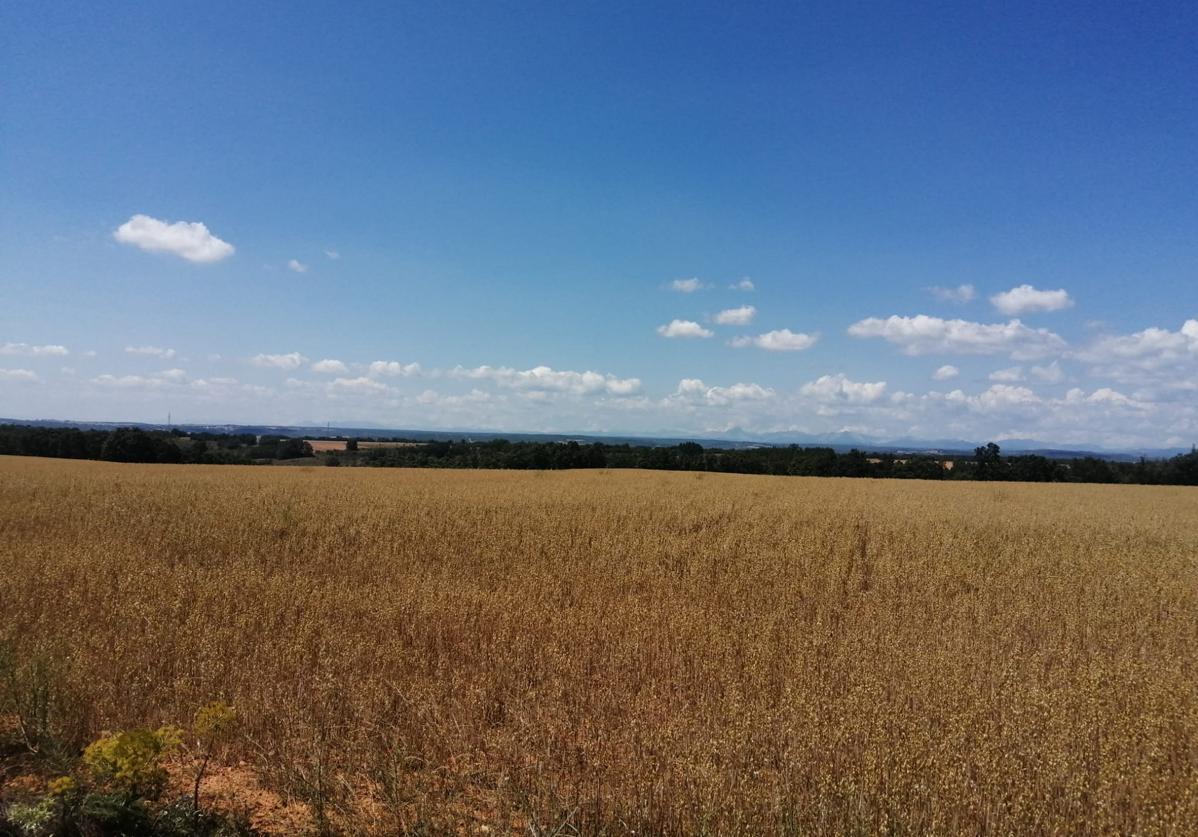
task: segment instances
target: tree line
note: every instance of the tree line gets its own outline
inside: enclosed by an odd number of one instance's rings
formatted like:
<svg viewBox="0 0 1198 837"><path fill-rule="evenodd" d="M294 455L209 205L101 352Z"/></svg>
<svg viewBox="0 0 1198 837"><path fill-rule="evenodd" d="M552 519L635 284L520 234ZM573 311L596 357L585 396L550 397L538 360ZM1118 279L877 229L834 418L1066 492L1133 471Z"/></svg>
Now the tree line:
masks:
<svg viewBox="0 0 1198 837"><path fill-rule="evenodd" d="M99 430L18 425L0 425L0 455L16 455L145 463L244 464L259 461L292 459L313 456L311 447L305 440L282 436L256 436L252 434L227 434L199 433L188 435L180 431L148 431L134 427Z"/></svg>
<svg viewBox="0 0 1198 837"><path fill-rule="evenodd" d="M1002 481L1198 485L1198 452L1193 451L1167 459L1120 462L1091 457L1063 460L1033 454L1004 456L995 442L976 448L973 453L942 456L872 453L855 450L840 453L829 447L778 446L738 449L706 448L692 441L670 446L593 443L492 440L484 441L452 440L360 448L351 438L345 451L323 452L316 460L335 466L453 468L537 470L624 468L774 475ZM312 445L300 438L246 434L195 433L119 428L110 431L4 425L0 427L0 454L137 462L223 464L261 463L313 457Z"/></svg>

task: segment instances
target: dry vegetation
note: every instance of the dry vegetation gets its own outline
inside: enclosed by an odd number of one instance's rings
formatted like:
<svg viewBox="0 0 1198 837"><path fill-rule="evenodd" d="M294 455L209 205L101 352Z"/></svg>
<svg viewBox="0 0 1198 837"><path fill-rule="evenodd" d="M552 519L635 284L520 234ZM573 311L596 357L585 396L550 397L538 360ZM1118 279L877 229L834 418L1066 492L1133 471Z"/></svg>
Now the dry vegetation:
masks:
<svg viewBox="0 0 1198 837"><path fill-rule="evenodd" d="M400 829L609 833L1183 833L1198 827L1198 491L1183 488L918 483L631 472L460 472L123 465L0 458L0 636L20 649L53 649L67 664L81 739L108 729L173 722L216 698L233 702L243 723L230 760L342 831L392 833Z"/></svg>

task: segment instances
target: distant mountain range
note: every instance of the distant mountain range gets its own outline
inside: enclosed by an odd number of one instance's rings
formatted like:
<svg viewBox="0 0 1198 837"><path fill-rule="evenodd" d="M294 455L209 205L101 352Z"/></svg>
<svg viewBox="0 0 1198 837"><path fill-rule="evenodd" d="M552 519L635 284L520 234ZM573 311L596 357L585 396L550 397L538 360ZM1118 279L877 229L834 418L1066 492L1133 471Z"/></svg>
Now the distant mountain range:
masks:
<svg viewBox="0 0 1198 837"><path fill-rule="evenodd" d="M425 430L366 425L353 427L298 425L187 424L173 426L181 431L219 433L245 433L311 437L326 436L362 437L387 436L426 441L467 439L475 441L506 439L513 441L569 441L656 446L671 446L687 441L698 442L706 447L730 449L793 445L830 447L840 452L856 449L869 452L927 454L968 454L985 441L975 442L959 439L878 438L851 433L813 434L791 431L767 433L756 433L737 428L722 432L717 437L604 433L581 434L483 431L466 428L438 430ZM1005 454L1036 454L1059 460L1089 456L1118 461L1134 460L1139 458L1162 459L1188 452L1188 448L1148 448L1108 449L1096 446L1057 444L1031 439L1009 439L998 442ZM72 427L103 430L131 426L157 430L170 429L166 424L137 422L99 422L43 419L33 420L0 418L0 423L52 427Z"/></svg>

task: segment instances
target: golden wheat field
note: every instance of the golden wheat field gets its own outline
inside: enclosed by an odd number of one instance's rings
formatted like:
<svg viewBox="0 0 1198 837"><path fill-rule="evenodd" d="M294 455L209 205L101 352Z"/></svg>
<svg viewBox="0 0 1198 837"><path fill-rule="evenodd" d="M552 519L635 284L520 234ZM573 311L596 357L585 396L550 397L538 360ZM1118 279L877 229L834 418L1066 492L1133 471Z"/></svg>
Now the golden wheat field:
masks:
<svg viewBox="0 0 1198 837"><path fill-rule="evenodd" d="M1193 833L1198 827L1198 490L1179 488L870 481L648 472L492 472L139 465L0 458L0 637L17 648L53 648L67 660L82 735L178 720L214 698L230 701L243 721L225 761L302 806L312 827L349 833L868 834Z"/></svg>

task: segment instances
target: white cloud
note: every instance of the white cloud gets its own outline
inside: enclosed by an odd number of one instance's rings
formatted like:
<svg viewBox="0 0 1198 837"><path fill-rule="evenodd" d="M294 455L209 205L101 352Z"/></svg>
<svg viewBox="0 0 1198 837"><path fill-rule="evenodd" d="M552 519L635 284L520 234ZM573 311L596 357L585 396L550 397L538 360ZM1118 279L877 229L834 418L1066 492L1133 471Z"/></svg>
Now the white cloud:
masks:
<svg viewBox="0 0 1198 837"><path fill-rule="evenodd" d="M683 293L692 293L704 288L705 286L699 278L674 279L670 284L670 288L675 291Z"/></svg>
<svg viewBox="0 0 1198 837"><path fill-rule="evenodd" d="M130 354L152 356L167 360L174 358L176 355L176 350L169 348L162 348L150 345L142 346L127 346L124 351Z"/></svg>
<svg viewBox="0 0 1198 837"><path fill-rule="evenodd" d="M1030 370L1031 375L1041 381L1048 383L1057 383L1064 379L1064 373L1060 366L1058 361L1054 360L1052 363L1042 366L1032 366Z"/></svg>
<svg viewBox="0 0 1198 837"><path fill-rule="evenodd" d="M1198 381L1198 319L1187 319L1177 331L1153 327L1128 335L1107 336L1100 338L1076 354L1078 358L1093 365L1092 374L1131 383L1149 382L1162 384L1171 388Z"/></svg>
<svg viewBox="0 0 1198 837"><path fill-rule="evenodd" d="M102 374L92 379L93 383L109 388L132 389L159 389L163 387L182 384L188 380L185 370L173 368L148 376L138 375L128 375L118 376L111 374Z"/></svg>
<svg viewBox="0 0 1198 837"><path fill-rule="evenodd" d="M948 380L957 377L960 373L959 368L955 366L946 364L938 368L933 374L933 379L939 381Z"/></svg>
<svg viewBox="0 0 1198 837"><path fill-rule="evenodd" d="M996 370L990 373L989 380L999 382L1009 383L1022 381L1024 377L1023 367L1019 366Z"/></svg>
<svg viewBox="0 0 1198 837"><path fill-rule="evenodd" d="M445 394L429 389L416 396L415 401L424 406L430 406L452 408L467 407L490 402L494 399L491 394L474 388L468 393L460 395Z"/></svg>
<svg viewBox="0 0 1198 837"><path fill-rule="evenodd" d="M667 338L708 338L713 336L713 332L692 321L674 319L668 324L657 327L657 334Z"/></svg>
<svg viewBox="0 0 1198 837"><path fill-rule="evenodd" d="M954 288L936 286L928 288L929 292L938 300L944 302L965 303L973 300L976 295L976 290L972 284L962 284Z"/></svg>
<svg viewBox="0 0 1198 837"><path fill-rule="evenodd" d="M392 388L369 377L361 376L356 378L348 378L340 377L335 379L330 386L330 390L335 393L341 393L361 395L376 395L394 392Z"/></svg>
<svg viewBox="0 0 1198 837"><path fill-rule="evenodd" d="M308 362L308 358L297 351L284 354L259 354L250 359L251 364L264 368L275 368L289 370L295 369Z"/></svg>
<svg viewBox="0 0 1198 837"><path fill-rule="evenodd" d="M700 379L690 379L680 380L674 396L691 402L697 400L713 406L724 406L734 402L751 401L761 401L773 398L776 394L774 390L755 383L737 383L727 387L708 386Z"/></svg>
<svg viewBox="0 0 1198 837"><path fill-rule="evenodd" d="M211 393L227 393L231 388L239 386L237 379L226 377L212 377L192 380L189 385L194 390Z"/></svg>
<svg viewBox="0 0 1198 837"><path fill-rule="evenodd" d="M422 370L420 364L414 362L405 364L395 361L379 361L369 363L369 374L378 376L399 377L409 377L421 374Z"/></svg>
<svg viewBox="0 0 1198 837"><path fill-rule="evenodd" d="M1008 354L1016 360L1032 359L1066 349L1066 343L1061 337L1045 329L1030 329L1016 318L1006 323L985 324L957 319L948 320L925 315L905 317L895 315L887 318L868 318L851 325L847 333L858 338L882 338L900 347L908 356L935 353L990 354Z"/></svg>
<svg viewBox="0 0 1198 837"><path fill-rule="evenodd" d="M744 277L729 286L731 290L747 291L751 291L755 290L755 286L752 280L748 277Z"/></svg>
<svg viewBox="0 0 1198 837"><path fill-rule="evenodd" d="M31 370L18 368L13 369L5 368L0 368L0 381L17 381L34 382L39 380L38 375Z"/></svg>
<svg viewBox="0 0 1198 837"><path fill-rule="evenodd" d="M821 401L846 401L852 403L870 403L878 400L883 396L887 387L887 382L856 382L849 379L843 374L825 375L800 387L800 394Z"/></svg>
<svg viewBox="0 0 1198 837"><path fill-rule="evenodd" d="M741 326L750 324L758 311L753 305L745 305L735 308L725 309L716 314L714 318L714 322L721 325L730 325Z"/></svg>
<svg viewBox="0 0 1198 837"><path fill-rule="evenodd" d="M1096 390L1085 399L1088 403L1119 407L1140 408L1148 406L1129 397L1122 393L1112 389L1103 387Z"/></svg>
<svg viewBox="0 0 1198 837"><path fill-rule="evenodd" d="M157 377L167 381L178 383L186 380L187 376L184 370L177 368L171 368L158 373Z"/></svg>
<svg viewBox="0 0 1198 837"><path fill-rule="evenodd" d="M323 359L312 364L310 368L314 372L325 374L336 374L343 375L348 374L349 370L345 363L339 360L333 359Z"/></svg>
<svg viewBox="0 0 1198 837"><path fill-rule="evenodd" d="M621 379L613 375L590 371L580 372L568 370L555 370L544 365L521 371L506 367L493 367L485 365L471 369L457 367L449 373L454 377L491 380L501 386L522 390L546 392L559 392L577 395L585 395L603 393L618 396L631 395L640 389L641 381L636 378Z"/></svg>
<svg viewBox="0 0 1198 837"><path fill-rule="evenodd" d="M729 345L735 348L742 348L752 346L769 351L803 351L814 345L818 340L818 335L813 335L792 332L788 329L780 329L753 336L742 336L729 341Z"/></svg>
<svg viewBox="0 0 1198 837"><path fill-rule="evenodd" d="M116 241L135 246L145 251L170 253L195 263L215 262L232 255L235 247L213 235L202 222L180 222L170 223L142 214L136 214L114 231L113 236Z"/></svg>
<svg viewBox="0 0 1198 837"><path fill-rule="evenodd" d="M1041 403L1039 398L1030 388L996 383L974 399L974 406L984 411L996 411L1018 406Z"/></svg>
<svg viewBox="0 0 1198 837"><path fill-rule="evenodd" d="M327 258L331 260L337 260L341 257L338 251L333 249L327 249L323 251Z"/></svg>
<svg viewBox="0 0 1198 837"><path fill-rule="evenodd" d="M288 269L297 273L306 273L309 266L293 258L288 261L287 264Z"/></svg>
<svg viewBox="0 0 1198 837"><path fill-rule="evenodd" d="M1056 311L1071 307L1074 303L1064 289L1050 290L1039 290L1027 283L990 297L991 303L1001 312L1009 316L1015 316L1027 313Z"/></svg>
<svg viewBox="0 0 1198 837"><path fill-rule="evenodd" d="M6 343L0 345L0 355L13 356L65 356L69 354L69 350L65 347L60 345L32 345L25 343Z"/></svg>

